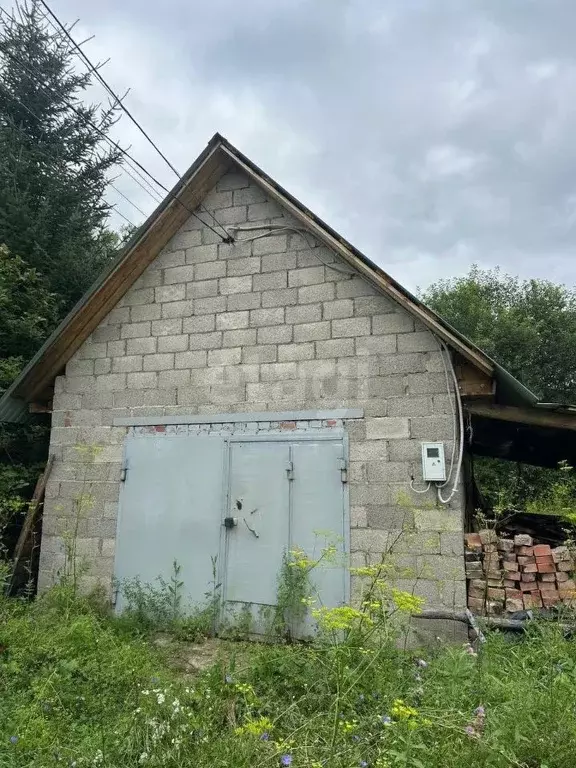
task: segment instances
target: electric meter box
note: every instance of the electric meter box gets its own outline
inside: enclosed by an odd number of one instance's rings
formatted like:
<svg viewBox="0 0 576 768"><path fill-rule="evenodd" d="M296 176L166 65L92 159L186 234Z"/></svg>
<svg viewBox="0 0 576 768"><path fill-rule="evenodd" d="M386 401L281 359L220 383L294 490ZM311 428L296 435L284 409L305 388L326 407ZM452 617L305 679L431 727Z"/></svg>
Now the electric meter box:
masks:
<svg viewBox="0 0 576 768"><path fill-rule="evenodd" d="M427 482L440 482L446 480L446 472L444 446L444 442L424 442L421 444L422 450L422 458L423 480Z"/></svg>

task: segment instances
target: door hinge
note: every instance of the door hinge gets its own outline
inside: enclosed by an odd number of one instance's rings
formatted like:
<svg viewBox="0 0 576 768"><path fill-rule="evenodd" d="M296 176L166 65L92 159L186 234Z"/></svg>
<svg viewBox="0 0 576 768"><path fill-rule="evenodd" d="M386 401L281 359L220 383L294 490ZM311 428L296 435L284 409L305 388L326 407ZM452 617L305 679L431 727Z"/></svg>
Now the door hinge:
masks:
<svg viewBox="0 0 576 768"><path fill-rule="evenodd" d="M113 589L111 597L111 603L112 607L116 607L118 598L119 592L119 588L117 587Z"/></svg>
<svg viewBox="0 0 576 768"><path fill-rule="evenodd" d="M294 466L292 461L288 461L286 466L287 478L290 481L294 480Z"/></svg>
<svg viewBox="0 0 576 768"><path fill-rule="evenodd" d="M128 461L124 460L121 471L120 480L121 482L125 482L127 477L128 468Z"/></svg>
<svg viewBox="0 0 576 768"><path fill-rule="evenodd" d="M348 469L346 460L340 457L339 462L339 466L341 474L341 479L342 483L347 483L348 481Z"/></svg>

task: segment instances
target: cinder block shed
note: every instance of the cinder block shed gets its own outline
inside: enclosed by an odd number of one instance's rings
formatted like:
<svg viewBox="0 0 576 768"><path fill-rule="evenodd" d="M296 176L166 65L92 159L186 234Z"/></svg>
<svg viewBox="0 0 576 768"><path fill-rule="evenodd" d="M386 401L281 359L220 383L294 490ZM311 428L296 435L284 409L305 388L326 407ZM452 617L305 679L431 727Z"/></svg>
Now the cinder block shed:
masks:
<svg viewBox="0 0 576 768"><path fill-rule="evenodd" d="M399 585L425 597L428 607L465 608L466 602L463 545L465 498L460 447L462 401L506 402L497 365L296 200L221 136L216 134L179 183L132 238L123 253L57 329L0 402L0 419L22 421L31 407L52 412L51 451L54 461L46 492L39 577L40 589L52 583L66 567L66 537L74 533L73 557L83 559L85 584L111 586L113 579L167 577L177 559L188 598L200 602L210 585L214 560L224 603L232 611L243 605L274 605L277 575L284 551L297 545L312 554L322 543L318 531L326 531L353 565L376 562L394 542L396 559L404 574ZM422 482L422 442L443 443L450 480L442 489ZM355 597L346 567L323 569L318 586L325 604L337 605Z"/></svg>

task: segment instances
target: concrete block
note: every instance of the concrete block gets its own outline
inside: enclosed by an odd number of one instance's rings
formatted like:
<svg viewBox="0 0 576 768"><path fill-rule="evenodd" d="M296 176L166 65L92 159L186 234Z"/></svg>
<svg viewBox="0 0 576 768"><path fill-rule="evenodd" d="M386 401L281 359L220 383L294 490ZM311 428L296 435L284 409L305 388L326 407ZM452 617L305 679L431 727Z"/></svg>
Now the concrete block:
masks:
<svg viewBox="0 0 576 768"><path fill-rule="evenodd" d="M207 332L214 331L216 326L216 314L207 314L205 315L201 315L184 318L182 328L184 334L204 333Z"/></svg>
<svg viewBox="0 0 576 768"><path fill-rule="evenodd" d="M277 359L277 346L273 345L264 345L263 344L253 347L245 347L242 351L242 363L247 364L258 364L270 362L275 362Z"/></svg>
<svg viewBox="0 0 576 768"><path fill-rule="evenodd" d="M169 268L164 270L164 285L185 283L194 279L194 273L195 265L186 265L177 267Z"/></svg>
<svg viewBox="0 0 576 768"><path fill-rule="evenodd" d="M90 376L94 374L94 360L89 359L87 360L70 360L66 366L66 376L73 376L77 375L82 376L86 375ZM105 360L106 358L99 358Z"/></svg>
<svg viewBox="0 0 576 768"><path fill-rule="evenodd" d="M293 333L293 328L289 325L278 325L274 326L269 326L261 328L258 328L257 343L266 345L271 344L285 344L292 341Z"/></svg>
<svg viewBox="0 0 576 768"><path fill-rule="evenodd" d="M321 321L322 315L322 305L318 303L319 304L310 304L286 307L286 323L290 324L311 323Z"/></svg>
<svg viewBox="0 0 576 768"><path fill-rule="evenodd" d="M175 353L175 369L183 369L204 368L207 364L207 352L204 350L194 350L196 351L191 351L179 353Z"/></svg>
<svg viewBox="0 0 576 768"><path fill-rule="evenodd" d="M263 203L267 200L265 192L259 187L253 184L249 185L251 186L235 190L233 194L234 206L249 205L257 203Z"/></svg>
<svg viewBox="0 0 576 768"><path fill-rule="evenodd" d="M354 355L354 339L350 338L341 338L343 339L321 340L316 342L316 357L321 358L327 358L346 357Z"/></svg>
<svg viewBox="0 0 576 768"><path fill-rule="evenodd" d="M217 349L222 347L222 331L217 331L215 332L195 334L190 334L189 339L189 350Z"/></svg>
<svg viewBox="0 0 576 768"><path fill-rule="evenodd" d="M210 244L208 245L200 245L186 249L185 256L185 264L197 264L215 261L218 257L218 244Z"/></svg>
<svg viewBox="0 0 576 768"><path fill-rule="evenodd" d="M113 373L123 373L141 371L143 366L143 359L142 355L127 355L119 358L114 358L112 368Z"/></svg>
<svg viewBox="0 0 576 768"><path fill-rule="evenodd" d="M463 557L464 553L464 544L463 535L459 532L454 533L448 532L440 532L440 553L444 555L456 556Z"/></svg>
<svg viewBox="0 0 576 768"><path fill-rule="evenodd" d="M458 532L462 535L463 527L462 514L459 510L455 510L445 507L438 508L414 509L415 526L417 530L422 531Z"/></svg>
<svg viewBox="0 0 576 768"><path fill-rule="evenodd" d="M147 304L145 305L135 306L131 308L131 321L136 322L159 319L162 311L160 304Z"/></svg>
<svg viewBox="0 0 576 768"><path fill-rule="evenodd" d="M152 355L147 355L143 357L143 367L144 371L154 371L169 370L174 368L174 353L157 353Z"/></svg>
<svg viewBox="0 0 576 768"><path fill-rule="evenodd" d="M137 279L133 285L134 289L149 288L154 288L162 284L162 275L160 270L154 270L148 267L143 274Z"/></svg>
<svg viewBox="0 0 576 768"><path fill-rule="evenodd" d="M278 363L262 364L260 367L260 379L263 382L278 381L283 381L287 379L294 379L298 378L298 368L296 362L285 362L283 363Z"/></svg>
<svg viewBox="0 0 576 768"><path fill-rule="evenodd" d="M127 389L153 389L157 387L158 381L157 372L139 372L137 373L129 373L127 377Z"/></svg>
<svg viewBox="0 0 576 768"><path fill-rule="evenodd" d="M194 265L194 279L198 281L205 281L217 279L226 276L226 262L218 260L205 262Z"/></svg>
<svg viewBox="0 0 576 768"><path fill-rule="evenodd" d="M388 312L394 312L398 310L398 304L391 299L381 294L378 295L357 297L353 299L354 305L354 316L376 315Z"/></svg>
<svg viewBox="0 0 576 768"><path fill-rule="evenodd" d="M185 284L174 283L176 284L162 286L155 288L154 295L154 299L156 303L168 302L184 300L186 296L186 289ZM157 318L141 318L144 319L159 319Z"/></svg>
<svg viewBox="0 0 576 768"><path fill-rule="evenodd" d="M294 326L294 342L306 342L318 340L325 340L330 338L330 321L320 321L322 322L309 323L305 323Z"/></svg>
<svg viewBox="0 0 576 768"><path fill-rule="evenodd" d="M388 354L385 358L381 360L381 374L408 373L418 373L425 372L425 368L426 362L425 353L409 353L403 354L398 353L394 354ZM395 338L387 336L383 338Z"/></svg>
<svg viewBox="0 0 576 768"><path fill-rule="evenodd" d="M296 304L298 299L297 290L298 289L292 288L280 289L261 292L263 308L283 307Z"/></svg>
<svg viewBox="0 0 576 768"><path fill-rule="evenodd" d="M278 361L283 362L309 360L314 358L315 351L313 343L302 343L298 344L290 344L280 345L278 348Z"/></svg>
<svg viewBox="0 0 576 768"><path fill-rule="evenodd" d="M127 344L126 340L122 340L120 341L112 341L107 343L107 357L115 357L124 355L127 351ZM128 344L130 344L129 340Z"/></svg>
<svg viewBox="0 0 576 768"><path fill-rule="evenodd" d="M368 527L390 531L396 531L398 532L409 531L414 528L414 518L413 511L405 507L395 505L379 504L367 504L366 509ZM398 534L394 536L397 538Z"/></svg>
<svg viewBox="0 0 576 768"><path fill-rule="evenodd" d="M233 347L252 346L256 344L257 334L257 329L243 329L241 330L236 330L224 331L222 346L225 347Z"/></svg>
<svg viewBox="0 0 576 768"><path fill-rule="evenodd" d="M386 441L367 441L357 442L351 441L349 451L351 461L357 462L364 461L387 461L388 457L388 447Z"/></svg>
<svg viewBox="0 0 576 768"><path fill-rule="evenodd" d="M232 294L227 296L227 303L226 307L228 311L235 311L259 308L261 305L261 294L257 292L249 292L251 293Z"/></svg>
<svg viewBox="0 0 576 768"><path fill-rule="evenodd" d="M182 318L172 318L170 319L164 319L156 321L152 321L151 327L151 331L148 335L158 336L179 335L182 333Z"/></svg>
<svg viewBox="0 0 576 768"><path fill-rule="evenodd" d="M99 375L109 373L112 371L112 359L108 357L106 358L99 358L94 361L94 374Z"/></svg>
<svg viewBox="0 0 576 768"><path fill-rule="evenodd" d="M380 314L372 317L372 333L375 335L384 335L398 333L409 333L414 331L414 320L406 311L401 312L397 312Z"/></svg>
<svg viewBox="0 0 576 768"><path fill-rule="evenodd" d="M234 385L228 384L223 384L221 385L214 385L210 387L210 402L216 404L229 405L246 400L245 399L245 385L239 384Z"/></svg>
<svg viewBox="0 0 576 768"><path fill-rule="evenodd" d="M249 324L249 311L245 310L244 311L230 312L217 315L216 320L216 326L217 330L235 330L245 328L247 328Z"/></svg>
<svg viewBox="0 0 576 768"><path fill-rule="evenodd" d="M193 314L194 306L194 300L187 300L183 301L179 301L161 304L162 312L162 318L167 319L188 317Z"/></svg>
<svg viewBox="0 0 576 768"><path fill-rule="evenodd" d="M397 335L390 335L388 336L364 336L356 337L355 342L355 350L357 355L390 355L395 353L397 348Z"/></svg>
<svg viewBox="0 0 576 768"><path fill-rule="evenodd" d="M260 257L256 256L249 257L233 259L226 262L218 262L226 265L227 274L229 277L236 276L253 275L260 272Z"/></svg>
<svg viewBox="0 0 576 768"><path fill-rule="evenodd" d="M132 408L146 406L164 406L176 404L176 390L164 390L156 389L148 390L144 389L138 390L137 389L114 393L114 407L127 407ZM135 377L136 374L129 374Z"/></svg>
<svg viewBox="0 0 576 768"><path fill-rule="evenodd" d="M309 360L298 362L298 368L299 376L303 379L307 379L311 378L322 379L331 378L336 376L336 365L334 360L324 359L326 360Z"/></svg>
<svg viewBox="0 0 576 768"><path fill-rule="evenodd" d="M283 215L282 209L275 203L270 201L268 202L256 203L248 206L248 221L252 222L257 221L257 222L270 220Z"/></svg>
<svg viewBox="0 0 576 768"><path fill-rule="evenodd" d="M250 325L254 327L278 325L285 323L285 312L284 307L275 307L271 308L257 309L250 311Z"/></svg>
<svg viewBox="0 0 576 768"><path fill-rule="evenodd" d="M416 333L401 334L398 340L398 352L415 352L438 351L438 343L430 331L421 331Z"/></svg>
<svg viewBox="0 0 576 768"><path fill-rule="evenodd" d="M90 337L90 343L94 342L97 343L112 341L120 339L120 327L119 323L114 325L108 325L102 326L94 330Z"/></svg>
<svg viewBox="0 0 576 768"><path fill-rule="evenodd" d="M379 530L358 528L351 531L350 540L351 552L360 552L383 553L387 552L390 545L391 538L388 532Z"/></svg>
<svg viewBox="0 0 576 768"><path fill-rule="evenodd" d="M453 439L454 423L454 417L446 416L416 416L410 419L410 437L417 439L424 440L443 441Z"/></svg>
<svg viewBox="0 0 576 768"><path fill-rule="evenodd" d="M262 255L261 264L261 269L262 273L272 272L281 270L284 271L296 268L297 264L297 258L295 253L277 253L267 252Z"/></svg>
<svg viewBox="0 0 576 768"><path fill-rule="evenodd" d="M181 230L175 234L166 247L172 251L176 250L180 251L200 244L201 240L200 232L192 230Z"/></svg>
<svg viewBox="0 0 576 768"><path fill-rule="evenodd" d="M246 275L239 277L231 277L221 278L219 281L219 290L222 295L225 295L237 293L245 293L251 291L252 287L252 275Z"/></svg>
<svg viewBox="0 0 576 768"><path fill-rule="evenodd" d="M116 374L108 374L97 376L95 380L95 387L96 391L116 391L124 389L126 386L126 373L118 373Z"/></svg>
<svg viewBox="0 0 576 768"><path fill-rule="evenodd" d="M331 322L331 337L336 338L366 336L370 335L370 317L359 317L355 318L336 319Z"/></svg>
<svg viewBox="0 0 576 768"><path fill-rule="evenodd" d="M121 325L121 337L124 339L147 337L151 335L151 324L150 320L145 322L140 322ZM159 320L154 322L160 322Z"/></svg>
<svg viewBox="0 0 576 768"><path fill-rule="evenodd" d="M253 280L253 291L266 291L287 288L288 275L287 271L279 271L275 272L270 272L254 275Z"/></svg>
<svg viewBox="0 0 576 768"><path fill-rule="evenodd" d="M335 262L334 253L328 247L308 247L299 249L297 255L297 264L298 268L315 267ZM331 280L334 273L333 269L326 272L326 279Z"/></svg>
<svg viewBox="0 0 576 768"><path fill-rule="evenodd" d="M289 287L298 287L324 283L325 278L324 267L321 266L289 270L288 275L288 283Z"/></svg>
<svg viewBox="0 0 576 768"><path fill-rule="evenodd" d="M365 379L379 376L379 358L375 356L367 356L365 357L346 357L338 359L338 365L337 372L339 376L346 378L358 380L359 390L364 386Z"/></svg>
<svg viewBox="0 0 576 768"><path fill-rule="evenodd" d="M233 204L233 191L229 190L220 192L213 188L204 199L203 204L204 207L211 211L221 208L231 207Z"/></svg>
<svg viewBox="0 0 576 768"><path fill-rule="evenodd" d="M208 366L223 366L240 364L242 355L242 349L239 347L235 348L230 348L213 350L209 350L208 355Z"/></svg>
<svg viewBox="0 0 576 768"><path fill-rule="evenodd" d="M367 439L371 440L409 438L409 419L397 417L385 417L383 418L374 418L369 420L366 425L366 429Z"/></svg>
<svg viewBox="0 0 576 768"><path fill-rule="evenodd" d="M189 338L187 334L179 334L181 335L167 336L162 336L158 338L158 353L175 352L180 352L188 349Z"/></svg>
<svg viewBox="0 0 576 768"><path fill-rule="evenodd" d="M330 301L334 299L335 290L334 283L329 282L325 282L314 285L306 285L298 289L298 303L303 304Z"/></svg>
<svg viewBox="0 0 576 768"><path fill-rule="evenodd" d="M186 369L180 369L176 370L164 370L159 373L158 386L162 389L169 389L189 386L190 382L190 370Z"/></svg>
<svg viewBox="0 0 576 768"><path fill-rule="evenodd" d="M247 222L247 206L234 206L227 208L218 210L218 215L217 217L220 224L225 226L233 224L241 224ZM205 234L206 230L202 233Z"/></svg>
<svg viewBox="0 0 576 768"><path fill-rule="evenodd" d="M442 394L446 392L446 380L444 374L436 373L424 373L420 374L409 374L407 378L408 389L408 393L412 395L427 394ZM399 340L404 337L398 336Z"/></svg>
<svg viewBox="0 0 576 768"><path fill-rule="evenodd" d="M250 180L246 175L241 173L228 172L222 176L217 183L215 189L219 192L229 190L234 190L250 186Z"/></svg>
<svg viewBox="0 0 576 768"><path fill-rule="evenodd" d="M271 254L281 253L287 251L287 238L285 234L280 235L272 235L258 239L253 242L253 254L267 256Z"/></svg>
<svg viewBox="0 0 576 768"><path fill-rule="evenodd" d="M323 303L323 319L326 320L339 319L352 317L354 313L354 307L352 299L340 299L342 300L329 301Z"/></svg>
<svg viewBox="0 0 576 768"><path fill-rule="evenodd" d="M388 416L409 416L413 417L424 416L429 416L432 412L432 396L402 396L388 399Z"/></svg>
<svg viewBox="0 0 576 768"><path fill-rule="evenodd" d="M149 304L154 301L154 289L149 288L138 290L130 289L121 300L120 306L132 306L136 305Z"/></svg>
<svg viewBox="0 0 576 768"><path fill-rule="evenodd" d="M226 309L226 296L216 296L214 297L200 298L194 300L194 315L213 314L224 312Z"/></svg>
<svg viewBox="0 0 576 768"><path fill-rule="evenodd" d="M185 250L175 250L173 251L164 249L147 269L152 271L184 265L185 261Z"/></svg>
<svg viewBox="0 0 576 768"><path fill-rule="evenodd" d="M121 344L125 345L124 349L112 352L111 350L112 356L119 356L125 354L132 355L151 354L156 352L157 339L154 337L145 337L141 338L136 338L121 342Z"/></svg>
<svg viewBox="0 0 576 768"><path fill-rule="evenodd" d="M193 281L186 284L186 299L193 299L211 297L217 296L218 292L218 281L215 279L211 280Z"/></svg>
<svg viewBox="0 0 576 768"><path fill-rule="evenodd" d="M365 506L352 506L350 509L350 524L351 528L367 528L367 514Z"/></svg>
<svg viewBox="0 0 576 768"><path fill-rule="evenodd" d="M353 277L350 279L339 282L336 287L336 295L338 299L372 296L377 294L377 290L361 277Z"/></svg>
<svg viewBox="0 0 576 768"><path fill-rule="evenodd" d="M87 342L78 350L77 359L94 359L107 357L107 343L94 343Z"/></svg>

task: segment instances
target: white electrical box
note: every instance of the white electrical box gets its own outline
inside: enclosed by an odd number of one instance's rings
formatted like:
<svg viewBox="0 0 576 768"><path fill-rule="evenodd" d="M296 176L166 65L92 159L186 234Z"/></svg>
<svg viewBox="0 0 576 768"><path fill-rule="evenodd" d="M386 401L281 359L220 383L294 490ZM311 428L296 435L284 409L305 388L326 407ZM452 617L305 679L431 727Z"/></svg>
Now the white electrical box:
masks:
<svg viewBox="0 0 576 768"><path fill-rule="evenodd" d="M446 481L446 476L445 456L444 449L444 443L440 442L422 442L422 458L423 480L427 482L431 482Z"/></svg>

